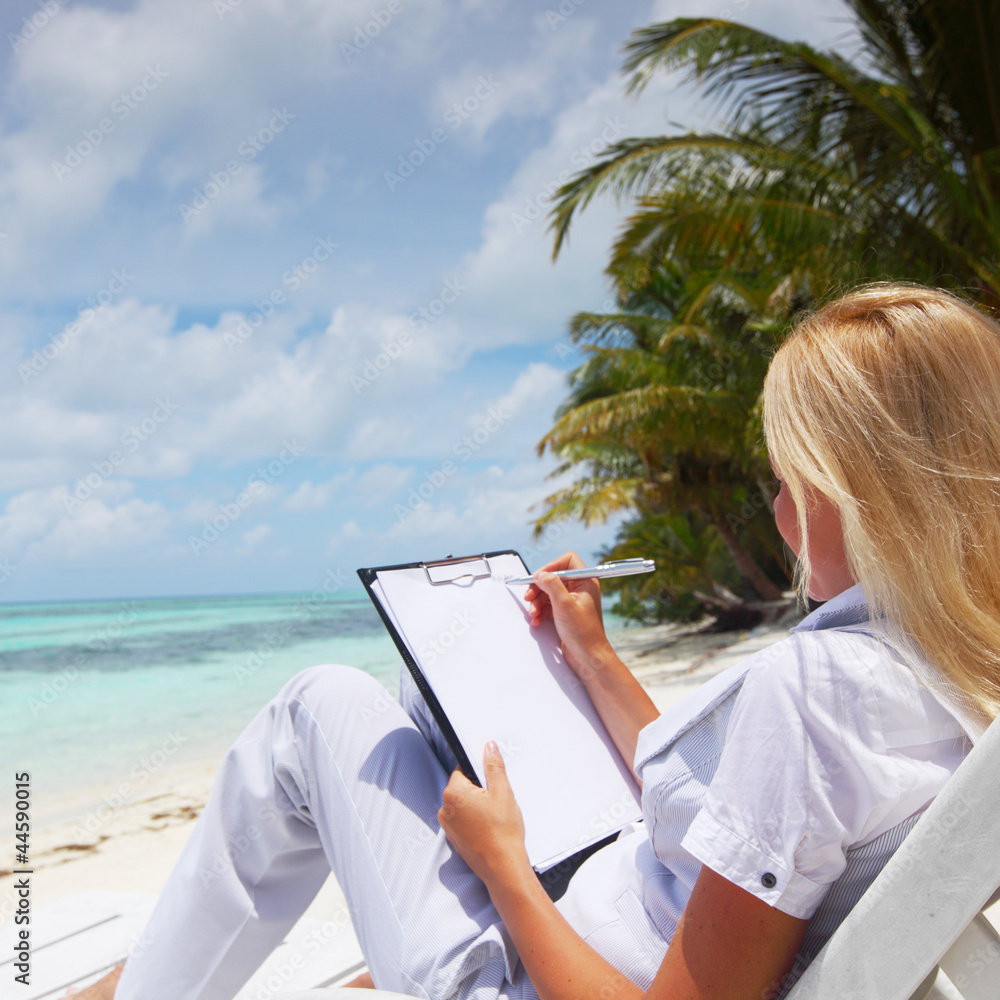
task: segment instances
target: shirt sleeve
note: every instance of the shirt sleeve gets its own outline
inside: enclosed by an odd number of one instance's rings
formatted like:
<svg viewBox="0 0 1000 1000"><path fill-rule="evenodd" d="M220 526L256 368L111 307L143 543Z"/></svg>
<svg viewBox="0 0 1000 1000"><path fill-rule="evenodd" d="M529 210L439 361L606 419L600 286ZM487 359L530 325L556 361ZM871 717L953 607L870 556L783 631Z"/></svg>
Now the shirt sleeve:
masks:
<svg viewBox="0 0 1000 1000"><path fill-rule="evenodd" d="M823 633L805 633L777 646L773 658L764 654L747 675L730 717L719 765L710 782L702 807L680 845L699 861L731 881L792 916L809 919L846 865L846 849L862 837L869 819L887 795L898 795L891 769L886 767L886 751L874 676L877 650L851 636L830 630Z"/></svg>

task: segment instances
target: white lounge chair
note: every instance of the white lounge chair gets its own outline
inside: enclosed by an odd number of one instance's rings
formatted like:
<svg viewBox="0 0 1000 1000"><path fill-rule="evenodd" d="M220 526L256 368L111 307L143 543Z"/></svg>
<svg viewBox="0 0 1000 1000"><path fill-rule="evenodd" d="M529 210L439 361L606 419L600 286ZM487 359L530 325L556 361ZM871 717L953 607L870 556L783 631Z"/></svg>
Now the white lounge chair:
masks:
<svg viewBox="0 0 1000 1000"><path fill-rule="evenodd" d="M1000 997L1000 935L982 912L998 900L1000 881L1000 723L993 723L870 887L790 992L787 1000L996 1000Z"/></svg>

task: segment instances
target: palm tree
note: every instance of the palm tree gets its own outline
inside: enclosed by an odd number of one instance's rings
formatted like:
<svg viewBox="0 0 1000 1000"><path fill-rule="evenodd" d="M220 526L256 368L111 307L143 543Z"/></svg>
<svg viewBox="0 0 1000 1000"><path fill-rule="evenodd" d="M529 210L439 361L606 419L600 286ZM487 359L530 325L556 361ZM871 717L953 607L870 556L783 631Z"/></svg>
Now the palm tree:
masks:
<svg viewBox="0 0 1000 1000"><path fill-rule="evenodd" d="M646 253L663 260L694 247L725 252L742 271L778 266L819 286L881 276L947 284L965 289L993 307L1000 304L1000 72L994 64L1000 41L1000 0L846 0L855 13L861 48L853 61L725 20L683 18L639 30L628 45L626 65L632 91L641 89L656 72L684 69L729 113L729 127L718 133L625 139L559 190L553 216L556 255L576 214L601 190L640 200L630 226ZM617 254L632 254L636 246L620 243Z"/></svg>
<svg viewBox="0 0 1000 1000"><path fill-rule="evenodd" d="M674 595L716 582L706 574L705 559L714 539L721 540L751 593L766 600L780 600L781 590L772 578L776 573L783 583L780 542L768 519L742 516L749 502L752 515L767 504L767 495L758 484L767 466L758 441L747 434L772 338L770 329L753 329L745 322L762 304L746 286L726 286L708 269L685 270L675 263L663 266L629 291L629 279L619 274L620 312L609 314L578 313L571 325L571 337L582 346L587 358L573 373L570 396L557 415L558 420L539 445L540 452L550 449L563 460L555 475L583 465L588 474L545 500L547 510L535 521L538 533L551 521L572 516L588 524L625 509L650 522L641 529L631 521L613 554L623 558L629 541L643 535L648 547L652 522L658 526L660 572L654 583ZM748 541L768 557L770 573L761 566ZM750 497L764 498L755 507Z"/></svg>
<svg viewBox="0 0 1000 1000"><path fill-rule="evenodd" d="M675 598L725 574L714 557L721 542L746 581L761 594L782 577L782 556L769 518L733 517L768 501L759 419L759 395L767 359L797 312L839 287L882 276L962 288L988 306L1000 306L1000 73L992 67L1000 38L1000 0L847 0L855 15L861 45L853 60L719 19L679 19L637 31L626 49L631 91L639 90L659 71L685 70L729 116L729 125L716 133L625 139L558 191L552 219L557 256L576 213L601 191L632 201L634 209L614 247L608 272L619 296L618 314L576 316L570 331L587 353L554 426L541 444L588 474L546 501L548 509L535 524L573 515L588 522L620 509L635 512L620 534L614 555L659 543L666 574L644 584L626 583L641 600L658 591Z"/></svg>

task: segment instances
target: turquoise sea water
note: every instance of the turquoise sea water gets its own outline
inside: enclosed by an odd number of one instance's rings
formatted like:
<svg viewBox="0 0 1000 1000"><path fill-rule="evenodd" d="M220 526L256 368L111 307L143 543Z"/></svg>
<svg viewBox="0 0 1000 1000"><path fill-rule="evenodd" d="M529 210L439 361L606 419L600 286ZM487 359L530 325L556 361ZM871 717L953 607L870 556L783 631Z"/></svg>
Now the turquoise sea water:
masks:
<svg viewBox="0 0 1000 1000"><path fill-rule="evenodd" d="M163 763L204 759L208 753L222 751L287 679L306 666L328 662L349 663L367 671L395 690L400 658L364 591L327 594L155 599L0 605L0 755L5 771L30 771L37 797L53 798L73 788L127 780Z"/></svg>
<svg viewBox="0 0 1000 1000"><path fill-rule="evenodd" d="M134 785L162 766L197 761L224 750L287 679L306 666L322 663L346 663L368 671L395 693L400 662L397 651L364 591L359 590L309 595L266 595L0 605L0 759L11 783L14 771L29 771L39 809L72 789L128 781Z"/></svg>

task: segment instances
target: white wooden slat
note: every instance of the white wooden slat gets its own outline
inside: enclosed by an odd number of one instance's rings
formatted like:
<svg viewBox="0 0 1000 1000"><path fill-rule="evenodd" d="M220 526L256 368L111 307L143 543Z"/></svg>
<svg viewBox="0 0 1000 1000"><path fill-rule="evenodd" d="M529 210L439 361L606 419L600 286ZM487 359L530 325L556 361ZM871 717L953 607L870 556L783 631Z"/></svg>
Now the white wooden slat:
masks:
<svg viewBox="0 0 1000 1000"><path fill-rule="evenodd" d="M93 891L74 894L36 908L32 914L31 929L31 978L28 986L13 981L13 971L5 961L0 967L0 1000L16 997L26 1000L43 1000L57 996L69 986L94 981L123 960L130 946L144 927L155 903L155 895ZM0 947L5 955L11 955L16 928L6 924L0 934Z"/></svg>
<svg viewBox="0 0 1000 1000"><path fill-rule="evenodd" d="M31 933L32 950L36 952L69 935L79 933L83 929L126 914L139 914L147 919L156 897L148 894L104 891L85 891L62 897L55 906L51 903L35 909L32 914ZM13 925L9 923L0 927L0 940L5 948L8 940L13 938ZM0 968L4 967L10 960L5 958L0 964Z"/></svg>
<svg viewBox="0 0 1000 1000"><path fill-rule="evenodd" d="M993 724L918 822L892 859L790 993L790 1000L907 1000L985 904L1000 883L1000 732L1000 724Z"/></svg>
<svg viewBox="0 0 1000 1000"><path fill-rule="evenodd" d="M73 894L37 907L32 915L31 931L32 961L31 984L27 987L13 981L13 952L16 929L11 922L0 928L0 1000L54 1000L69 986L81 987L94 982L125 958L131 945L138 940L156 903L155 895L94 891ZM259 1000L305 989L347 982L366 969L358 941L349 922L322 921L303 917L239 993L237 1000Z"/></svg>
<svg viewBox="0 0 1000 1000"><path fill-rule="evenodd" d="M939 965L965 1000L997 1000L1000 996L1000 937L985 916L979 914L968 926L955 943L941 959Z"/></svg>
<svg viewBox="0 0 1000 1000"><path fill-rule="evenodd" d="M349 922L321 921L309 918L300 920L233 1000L264 1000L271 996L283 996L301 990L349 981L364 971L366 967L359 943Z"/></svg>
<svg viewBox="0 0 1000 1000"><path fill-rule="evenodd" d="M965 1000L954 986L940 970L936 968L935 973L935 978L927 993L925 998L915 995L911 1000Z"/></svg>

